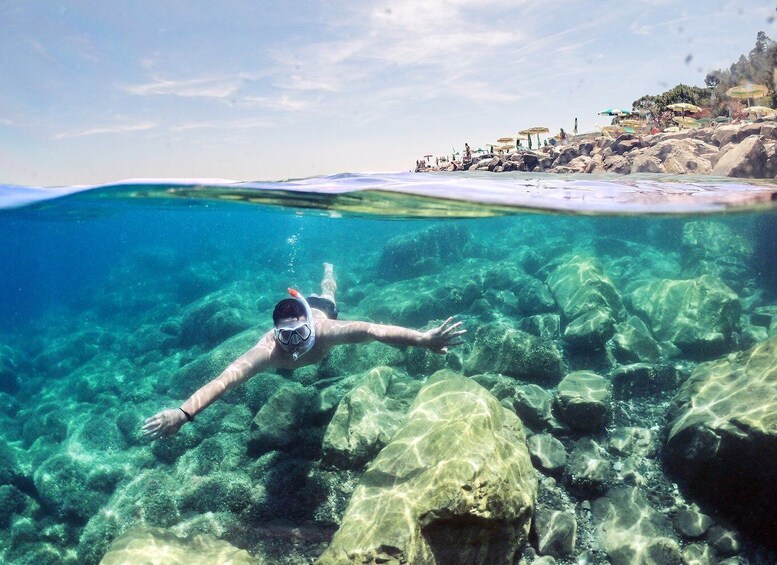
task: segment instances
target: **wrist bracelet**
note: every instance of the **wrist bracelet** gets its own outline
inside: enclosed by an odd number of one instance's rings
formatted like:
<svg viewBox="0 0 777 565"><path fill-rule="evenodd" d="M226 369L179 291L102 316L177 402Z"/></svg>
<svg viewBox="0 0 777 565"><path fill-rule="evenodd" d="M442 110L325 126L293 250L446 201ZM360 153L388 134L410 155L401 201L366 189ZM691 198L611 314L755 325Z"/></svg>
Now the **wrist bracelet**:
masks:
<svg viewBox="0 0 777 565"><path fill-rule="evenodd" d="M194 418L186 411L182 408L179 407L179 410L181 410L185 416L188 422L193 422L194 420Z"/></svg>

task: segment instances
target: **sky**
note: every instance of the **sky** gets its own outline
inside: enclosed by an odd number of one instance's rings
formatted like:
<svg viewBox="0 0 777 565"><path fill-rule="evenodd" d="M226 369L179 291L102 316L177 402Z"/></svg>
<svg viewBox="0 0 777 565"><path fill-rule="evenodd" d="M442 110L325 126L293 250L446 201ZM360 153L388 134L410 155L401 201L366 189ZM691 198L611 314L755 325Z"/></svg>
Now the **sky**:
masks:
<svg viewBox="0 0 777 565"><path fill-rule="evenodd" d="M0 183L39 186L91 184L146 177L276 180L346 172L409 171L423 154L439 155L462 149L465 142L476 148L534 126L571 130L577 116L580 131L592 131L610 119L596 114L608 107L627 107L644 94L658 94L679 83L701 86L708 71L725 68L752 49L759 30L777 40L776 5L762 1L670 0L593 1L589 0L399 0L374 2L231 0L215 2L171 0L104 1L0 0Z"/></svg>

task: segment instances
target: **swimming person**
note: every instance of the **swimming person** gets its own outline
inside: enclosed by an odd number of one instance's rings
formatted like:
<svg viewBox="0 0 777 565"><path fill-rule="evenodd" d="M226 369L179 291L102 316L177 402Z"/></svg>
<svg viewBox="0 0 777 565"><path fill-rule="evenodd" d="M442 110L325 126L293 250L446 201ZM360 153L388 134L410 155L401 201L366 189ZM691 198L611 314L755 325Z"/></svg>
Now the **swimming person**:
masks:
<svg viewBox="0 0 777 565"><path fill-rule="evenodd" d="M145 420L142 430L145 436L155 439L169 436L177 432L185 422L194 420L195 416L225 393L258 373L268 369L293 369L320 362L336 345L377 341L399 347L425 347L436 353L446 354L449 348L463 343L461 336L467 331L459 328L463 322L452 323L453 317L448 318L439 326L424 332L397 326L339 320L334 295L337 287L332 264L324 263L324 276L321 284L322 294L307 299L294 289L287 289L292 297L279 301L273 312L274 328L263 336L255 346L235 360L218 376L200 388L178 408L164 410Z"/></svg>

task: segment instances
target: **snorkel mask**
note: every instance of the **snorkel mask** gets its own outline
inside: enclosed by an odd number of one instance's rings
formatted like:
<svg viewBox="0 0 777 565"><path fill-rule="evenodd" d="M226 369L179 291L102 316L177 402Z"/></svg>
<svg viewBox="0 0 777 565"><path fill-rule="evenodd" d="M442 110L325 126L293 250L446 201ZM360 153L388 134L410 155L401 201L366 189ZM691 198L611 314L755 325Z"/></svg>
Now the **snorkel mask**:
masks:
<svg viewBox="0 0 777 565"><path fill-rule="evenodd" d="M284 324L274 329L276 341L283 350L291 354L295 361L301 356L308 352L314 346L315 340L315 330L312 313L311 309L306 299L296 289L288 288L289 294L303 305L305 312L305 321L301 322L292 322Z"/></svg>

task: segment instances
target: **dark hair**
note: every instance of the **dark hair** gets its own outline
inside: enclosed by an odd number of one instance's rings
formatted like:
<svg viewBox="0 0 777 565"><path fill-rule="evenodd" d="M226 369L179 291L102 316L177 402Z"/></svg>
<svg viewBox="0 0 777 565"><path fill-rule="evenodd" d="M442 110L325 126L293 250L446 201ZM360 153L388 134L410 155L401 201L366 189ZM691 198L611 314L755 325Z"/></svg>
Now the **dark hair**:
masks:
<svg viewBox="0 0 777 565"><path fill-rule="evenodd" d="M273 323L276 324L281 320L291 318L305 317L305 308L301 302L293 298L286 298L277 303L273 312Z"/></svg>

